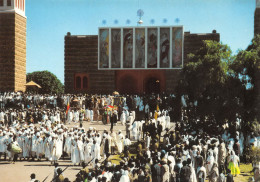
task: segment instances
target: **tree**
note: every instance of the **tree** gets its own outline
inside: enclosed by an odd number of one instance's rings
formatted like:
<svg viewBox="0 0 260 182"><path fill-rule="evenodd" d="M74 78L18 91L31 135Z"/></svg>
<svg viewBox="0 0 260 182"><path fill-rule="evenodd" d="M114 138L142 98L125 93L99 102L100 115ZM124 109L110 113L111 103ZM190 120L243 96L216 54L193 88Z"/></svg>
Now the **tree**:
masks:
<svg viewBox="0 0 260 182"><path fill-rule="evenodd" d="M188 116L189 122L196 123L198 118L202 123L203 121L205 127L208 121L215 121L221 126L225 121L225 116L224 112L226 99L222 96L225 95L225 90L226 83L228 79L228 63L231 59L231 51L229 47L218 42L214 41L204 41L204 46L200 49L194 54L188 55L188 62L184 67L182 73L182 79L178 86L178 96L185 95L186 97L187 108L186 111Z"/></svg>
<svg viewBox="0 0 260 182"><path fill-rule="evenodd" d="M64 87L63 85L57 77L52 73L48 71L35 71L37 72L28 73L26 76L26 78L27 82L32 81L36 82L38 84L42 87L39 91L39 93L46 94L59 94L64 92Z"/></svg>
<svg viewBox="0 0 260 182"><path fill-rule="evenodd" d="M239 99L240 103L240 114L243 121L243 129L249 132L254 130L253 123L258 115L260 111L257 105L259 101L257 99L259 92L259 85L257 85L257 76L260 71L260 35L256 35L252 41L251 45L245 50L240 50L233 61L230 65L231 75L234 80L240 80L241 84L234 87L241 92ZM258 120L259 123L259 117Z"/></svg>

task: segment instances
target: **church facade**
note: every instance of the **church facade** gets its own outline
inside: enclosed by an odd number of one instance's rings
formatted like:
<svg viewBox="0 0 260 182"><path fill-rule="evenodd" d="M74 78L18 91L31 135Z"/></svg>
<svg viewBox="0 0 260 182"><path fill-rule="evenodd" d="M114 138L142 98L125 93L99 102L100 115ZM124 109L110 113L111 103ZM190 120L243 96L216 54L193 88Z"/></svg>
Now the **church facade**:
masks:
<svg viewBox="0 0 260 182"><path fill-rule="evenodd" d="M120 93L131 94L140 94L153 92L156 93L172 93L174 90L180 77L180 73L181 69L162 69L164 68L156 69L133 69L135 68L127 69L99 69L98 53L99 49L98 47L99 37L98 35L72 35L68 32L65 38L65 69L65 92L68 93L111 93L116 90ZM212 33L198 34L193 34L189 32L184 32L183 39L183 59L184 65L188 54L194 52L203 46L203 40L209 40L220 41L220 34L213 30Z"/></svg>

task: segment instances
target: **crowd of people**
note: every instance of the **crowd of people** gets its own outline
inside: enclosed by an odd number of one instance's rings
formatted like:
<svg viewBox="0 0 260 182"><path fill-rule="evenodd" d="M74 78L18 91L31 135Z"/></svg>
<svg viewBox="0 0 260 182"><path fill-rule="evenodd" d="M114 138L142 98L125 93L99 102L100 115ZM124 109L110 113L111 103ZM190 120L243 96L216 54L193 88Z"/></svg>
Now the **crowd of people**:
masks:
<svg viewBox="0 0 260 182"><path fill-rule="evenodd" d="M75 181L89 181L94 182L98 181L127 182L151 181L158 182L201 182L208 178L210 182L225 181L229 182L233 181L233 177L240 174L239 166L241 161L249 162L248 155L253 146L260 147L260 137L255 133L245 136L239 125L239 120L234 132L227 124L215 132L206 132L201 127L196 128L181 120L173 124L172 112L176 108L172 107L174 95L129 96L91 95L50 95L11 93L1 93L0 98L0 159L9 160L13 163L20 160L47 160L55 165L55 181L70 181L63 177L62 169L56 164L63 158L69 158L73 165L80 165L84 167L77 175ZM100 119L105 124L110 124L110 130L98 131L95 127L83 128L82 122L98 122ZM122 161L117 165L110 161L113 154L118 154ZM115 131L113 126L119 121L125 127L125 131ZM10 150L11 144L22 149L22 153L17 153ZM259 165L254 164L255 174L259 169ZM67 123L75 123L74 127L69 127ZM33 179L35 182L35 174Z"/></svg>

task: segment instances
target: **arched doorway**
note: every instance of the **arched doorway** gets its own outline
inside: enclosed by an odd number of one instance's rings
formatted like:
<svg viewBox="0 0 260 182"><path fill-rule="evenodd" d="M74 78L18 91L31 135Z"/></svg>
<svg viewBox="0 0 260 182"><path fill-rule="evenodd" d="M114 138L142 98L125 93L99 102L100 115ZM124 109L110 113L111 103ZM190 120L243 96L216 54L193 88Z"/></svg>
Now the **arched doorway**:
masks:
<svg viewBox="0 0 260 182"><path fill-rule="evenodd" d="M131 76L131 75L127 75L125 76L120 79L118 87L119 93L126 94L133 94L137 93L137 88L136 86L137 82L134 77Z"/></svg>
<svg viewBox="0 0 260 182"><path fill-rule="evenodd" d="M160 80L154 77L150 77L152 78L148 78L145 83L145 93L149 94L153 93L157 94L160 93Z"/></svg>

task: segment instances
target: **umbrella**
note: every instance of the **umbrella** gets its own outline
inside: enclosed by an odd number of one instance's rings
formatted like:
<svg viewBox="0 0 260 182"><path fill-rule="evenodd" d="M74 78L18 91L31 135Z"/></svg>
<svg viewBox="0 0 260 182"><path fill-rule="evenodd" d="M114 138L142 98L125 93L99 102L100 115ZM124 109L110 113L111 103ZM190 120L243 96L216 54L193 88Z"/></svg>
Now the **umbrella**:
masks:
<svg viewBox="0 0 260 182"><path fill-rule="evenodd" d="M115 91L114 90L113 95L119 95L119 92Z"/></svg>
<svg viewBox="0 0 260 182"><path fill-rule="evenodd" d="M31 87L35 86L36 87L41 88L41 86L36 83L32 81L29 82L24 85L28 87L32 86Z"/></svg>

